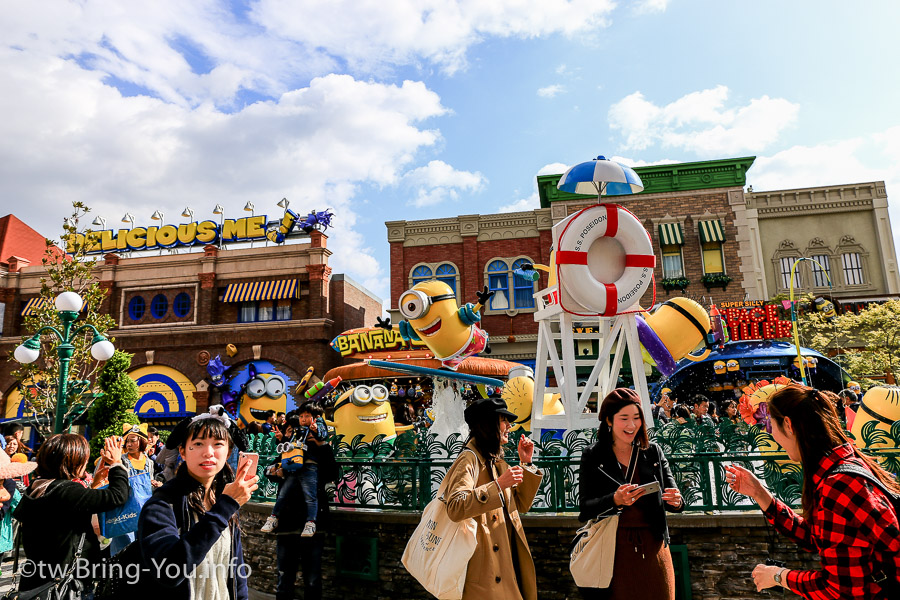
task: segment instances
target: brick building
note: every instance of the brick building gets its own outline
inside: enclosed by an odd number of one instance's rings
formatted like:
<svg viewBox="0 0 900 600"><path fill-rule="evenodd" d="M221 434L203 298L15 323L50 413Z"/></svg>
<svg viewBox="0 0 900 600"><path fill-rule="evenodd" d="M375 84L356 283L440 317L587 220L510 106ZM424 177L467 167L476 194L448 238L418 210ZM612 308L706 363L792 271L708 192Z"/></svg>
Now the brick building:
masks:
<svg viewBox="0 0 900 600"><path fill-rule="evenodd" d="M331 340L343 330L373 325L382 310L381 300L350 278L340 274L332 276L325 234L313 230L305 243L263 247L230 246L226 251L210 244L200 252L148 256L134 253L128 259L111 252L97 263L96 276L107 295L100 309L114 317L117 326L110 333L118 349L134 354L132 374L142 395L136 410L140 416L165 424L221 401L221 393L210 385L206 363L219 354L237 382L246 381L251 364L256 372L279 375L285 382L286 409L294 408L293 389L310 366L320 375L344 362L330 347ZM14 266L0 276L0 305L5 307L3 336L0 340L0 352L6 353L22 342L24 316L34 305L40 293L41 266ZM19 392L10 373L16 366L7 360L0 367L0 389L6 419L23 416ZM229 344L234 346L234 356L228 356Z"/></svg>
<svg viewBox="0 0 900 600"><path fill-rule="evenodd" d="M386 223L391 251L391 305L395 307L401 293L419 280L434 277L445 280L456 291L458 302L475 302L475 292L486 286L496 292L491 305L484 311L483 326L491 335L493 357L533 364L537 334L532 293L547 283L545 274L534 284L512 273L522 260L549 265L553 225L576 211L595 203L595 198L561 192L556 187L560 174L537 177L541 208L533 211L493 215L465 215L453 218L416 221L394 221ZM645 185L645 192L630 196L611 196L608 201L622 204L637 215L651 235L656 256L657 302L674 295L686 295L705 302L762 298L764 293L762 267L755 262L744 194L746 173L754 161L752 157L636 168ZM652 295L648 292L640 301L645 308L652 304Z"/></svg>

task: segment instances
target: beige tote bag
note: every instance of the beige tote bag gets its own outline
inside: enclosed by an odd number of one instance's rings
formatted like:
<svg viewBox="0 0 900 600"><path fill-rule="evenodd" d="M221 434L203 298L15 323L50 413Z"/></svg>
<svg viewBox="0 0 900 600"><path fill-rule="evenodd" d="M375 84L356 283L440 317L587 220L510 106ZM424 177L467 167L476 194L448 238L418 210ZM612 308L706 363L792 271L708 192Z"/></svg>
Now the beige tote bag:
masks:
<svg viewBox="0 0 900 600"><path fill-rule="evenodd" d="M616 536L619 514L589 522L577 531L570 557L570 570L577 586L589 588L605 588L609 587L613 573L616 542Z"/></svg>
<svg viewBox="0 0 900 600"><path fill-rule="evenodd" d="M477 541L477 524L474 518L465 519L457 523L451 520L439 489L438 496L426 506L419 524L408 542L403 554L401 562L407 570L429 593L442 600L458 600L462 598L468 563L475 552Z"/></svg>

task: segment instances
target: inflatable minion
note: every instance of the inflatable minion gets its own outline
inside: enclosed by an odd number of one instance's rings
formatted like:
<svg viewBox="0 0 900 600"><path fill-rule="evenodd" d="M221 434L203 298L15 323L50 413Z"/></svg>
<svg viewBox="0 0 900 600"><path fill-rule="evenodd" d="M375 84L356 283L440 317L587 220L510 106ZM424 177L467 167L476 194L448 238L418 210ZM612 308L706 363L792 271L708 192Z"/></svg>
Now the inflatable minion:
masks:
<svg viewBox="0 0 900 600"><path fill-rule="evenodd" d="M900 387L890 386L876 386L869 389L863 397L856 414L851 431L859 448L897 448L897 441L890 436L890 431L894 422L900 419ZM878 430L886 434L876 434L873 430Z"/></svg>
<svg viewBox="0 0 900 600"><path fill-rule="evenodd" d="M412 429L412 425L399 426L395 424L392 409L388 399L388 389L383 385L377 384L370 387L362 385L351 388L339 396L333 407L333 421L326 421L327 425L334 428L336 435L342 435L348 444L361 434L363 442L370 443L380 434L384 435L386 440L393 440L398 433Z"/></svg>
<svg viewBox="0 0 900 600"><path fill-rule="evenodd" d="M477 293L478 301L475 305L468 303L461 307L457 305L456 296L450 286L436 279L418 283L399 297L399 310L405 319L397 325L402 338L408 343L412 340L422 341L441 362L443 367L455 370L464 359L487 349L489 336L485 331L476 325L481 319L480 309L495 294L484 287L483 291ZM376 326L391 330L390 319L383 321L378 317Z"/></svg>
<svg viewBox="0 0 900 600"><path fill-rule="evenodd" d="M286 412L287 397L285 393L286 387L285 380L279 375L263 373L257 373L255 366L251 363L249 367L250 378L242 388L242 394L238 400L237 420L240 427L245 427L254 421L262 423L266 421L266 412L270 410L276 412Z"/></svg>
<svg viewBox="0 0 900 600"><path fill-rule="evenodd" d="M515 367L510 373L510 377L502 388L501 397L507 404L510 411L516 414L516 419L511 430L521 429L530 432L533 407L534 387L533 371L528 367L520 369ZM564 408L559 394L544 394L543 407L543 415L549 415L564 414Z"/></svg>
<svg viewBox="0 0 900 600"><path fill-rule="evenodd" d="M704 360L709 354L708 347L699 357L688 354L698 346L707 343L711 325L709 316L705 309L696 302L687 298L678 297L665 302L652 314L645 316L637 316L636 320L640 342L653 364L664 376L669 376L675 371L677 361L686 358L693 361Z"/></svg>
<svg viewBox="0 0 900 600"><path fill-rule="evenodd" d="M827 321L831 321L837 316L834 305L833 303L821 297L815 298L814 304L817 311L821 313Z"/></svg>
<svg viewBox="0 0 900 600"><path fill-rule="evenodd" d="M847 389L848 389L859 397L861 394L861 387L859 383L854 381L849 381L847 385Z"/></svg>

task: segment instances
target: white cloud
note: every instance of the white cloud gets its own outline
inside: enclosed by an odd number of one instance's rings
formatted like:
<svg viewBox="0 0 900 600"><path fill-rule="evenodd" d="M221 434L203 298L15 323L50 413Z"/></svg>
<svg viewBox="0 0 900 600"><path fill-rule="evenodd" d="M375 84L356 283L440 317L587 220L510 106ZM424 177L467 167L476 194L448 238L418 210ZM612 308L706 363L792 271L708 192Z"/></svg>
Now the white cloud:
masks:
<svg viewBox="0 0 900 600"><path fill-rule="evenodd" d="M608 17L616 4L611 0L473 0L310 0L301 5L291 0L262 0L253 7L252 19L278 36L303 43L304 47L321 49L330 56L342 56L354 68L368 69L377 64L407 64L422 59L435 63L450 73L466 66L466 50L488 36L530 38L560 33L569 36L589 32L608 25Z"/></svg>
<svg viewBox="0 0 900 600"><path fill-rule="evenodd" d="M690 151L702 156L719 156L745 152L760 152L777 140L780 133L796 121L799 105L784 99L765 96L751 100L744 106L726 107L729 91L724 85L713 88L690 93L664 106L658 106L645 98L641 92L635 92L612 105L608 113L610 127L625 136L622 146L624 150L643 150L653 145Z"/></svg>
<svg viewBox="0 0 900 600"><path fill-rule="evenodd" d="M538 191L536 178L539 176L553 174L563 174L570 166L562 163L550 163L540 168L531 180L532 193L528 197L519 199L505 205L501 205L496 211L500 213L518 212L534 210L540 208L540 200Z"/></svg>
<svg viewBox="0 0 900 600"><path fill-rule="evenodd" d="M637 14L648 14L665 12L668 6L669 0L639 0L634 7L634 12Z"/></svg>
<svg viewBox="0 0 900 600"><path fill-rule="evenodd" d="M548 98L552 98L561 93L565 92L565 87L558 84L555 84L544 87L537 89L537 95L541 97Z"/></svg>
<svg viewBox="0 0 900 600"><path fill-rule="evenodd" d="M481 190L487 182L486 178L480 173L457 170L450 165L440 160L432 160L425 166L411 170L403 176L404 183L415 189L415 197L408 203L420 208L437 205L449 200L454 201L458 199L460 193L475 193Z"/></svg>
<svg viewBox="0 0 900 600"><path fill-rule="evenodd" d="M55 235L71 200L82 201L116 224L127 209L145 224L154 210L160 210L175 222L186 204L194 208L198 218L209 218L213 204L225 205L226 216L246 216L240 209L249 198L257 204L257 212L277 216L276 202L286 195L297 212L332 207L339 225L329 232L334 272L347 272L385 297L388 288L375 286L386 277L387 265L379 265L373 243L360 232L358 188L363 184L390 185L399 183L404 170L413 165L417 151L433 146L441 137L438 131L420 126L423 121L447 113L436 94L417 81L394 85L358 81L347 75L330 75L312 80L308 86L284 94L276 101L256 103L232 114L223 114L208 104L192 109L144 96L122 98L117 90L101 83L102 74L81 69L71 61L0 49L0 88L16 92L0 95L0 114L16 116L0 121L0 199L22 219L46 235Z"/></svg>

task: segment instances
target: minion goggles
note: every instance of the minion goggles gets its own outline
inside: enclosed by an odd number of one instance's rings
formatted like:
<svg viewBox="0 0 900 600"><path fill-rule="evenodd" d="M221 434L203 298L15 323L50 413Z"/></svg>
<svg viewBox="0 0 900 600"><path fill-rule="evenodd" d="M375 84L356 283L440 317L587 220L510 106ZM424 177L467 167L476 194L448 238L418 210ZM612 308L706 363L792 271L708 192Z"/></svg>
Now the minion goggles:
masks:
<svg viewBox="0 0 900 600"><path fill-rule="evenodd" d="M445 300L456 299L455 294L445 294L434 296L429 296L422 291L410 289L402 294L399 309L403 317L408 320L412 320L420 318L428 312L430 306L436 302Z"/></svg>
<svg viewBox="0 0 900 600"><path fill-rule="evenodd" d="M307 445L303 443L299 444L295 444L292 442L284 442L277 445L275 449L277 453L282 454L290 452L296 449L300 449L305 451L307 449Z"/></svg>
<svg viewBox="0 0 900 600"><path fill-rule="evenodd" d="M349 403L359 407L365 406L371 402L378 404L382 404L387 400L389 395L386 387L381 384L377 384L370 387L363 385L356 386L349 397L337 403L333 408L335 412L341 407Z"/></svg>

